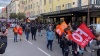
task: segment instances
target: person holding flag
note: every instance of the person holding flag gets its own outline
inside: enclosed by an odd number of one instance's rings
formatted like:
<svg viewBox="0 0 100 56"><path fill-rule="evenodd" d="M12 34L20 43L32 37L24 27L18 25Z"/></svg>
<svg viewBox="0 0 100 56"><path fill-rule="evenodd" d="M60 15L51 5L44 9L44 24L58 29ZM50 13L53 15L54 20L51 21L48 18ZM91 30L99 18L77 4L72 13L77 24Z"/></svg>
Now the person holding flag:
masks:
<svg viewBox="0 0 100 56"><path fill-rule="evenodd" d="M62 47L62 52L64 56L68 56L69 52L70 48L69 50L69 46L71 45L71 42L68 37L68 32L66 32L70 29L66 28L65 27L64 31L60 44L61 49Z"/></svg>

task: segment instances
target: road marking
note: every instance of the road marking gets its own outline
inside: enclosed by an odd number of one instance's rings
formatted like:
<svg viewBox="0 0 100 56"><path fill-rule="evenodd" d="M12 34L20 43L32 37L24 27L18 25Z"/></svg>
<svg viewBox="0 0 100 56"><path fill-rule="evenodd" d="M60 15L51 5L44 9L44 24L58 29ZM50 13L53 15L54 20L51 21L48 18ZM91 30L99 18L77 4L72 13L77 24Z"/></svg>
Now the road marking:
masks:
<svg viewBox="0 0 100 56"><path fill-rule="evenodd" d="M46 52L40 48L38 47L36 48L48 56L52 56L50 55Z"/></svg>
<svg viewBox="0 0 100 56"><path fill-rule="evenodd" d="M32 45L33 43L29 41L28 41L25 39L23 39Z"/></svg>
<svg viewBox="0 0 100 56"><path fill-rule="evenodd" d="M14 34L12 33L10 34L6 35L8 36Z"/></svg>

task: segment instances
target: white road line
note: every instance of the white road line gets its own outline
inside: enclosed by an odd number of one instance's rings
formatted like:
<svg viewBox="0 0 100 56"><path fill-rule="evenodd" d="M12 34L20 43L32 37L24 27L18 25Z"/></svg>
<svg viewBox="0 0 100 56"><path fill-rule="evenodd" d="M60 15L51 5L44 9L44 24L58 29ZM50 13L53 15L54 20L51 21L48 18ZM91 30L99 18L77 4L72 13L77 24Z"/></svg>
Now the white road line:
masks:
<svg viewBox="0 0 100 56"><path fill-rule="evenodd" d="M23 39L26 41L30 44L32 45L34 43L30 43L32 42L25 40L27 39Z"/></svg>
<svg viewBox="0 0 100 56"><path fill-rule="evenodd" d="M48 56L52 56L50 55L40 48L38 47L36 48Z"/></svg>
<svg viewBox="0 0 100 56"><path fill-rule="evenodd" d="M12 33L10 34L9 34L6 36L14 34Z"/></svg>

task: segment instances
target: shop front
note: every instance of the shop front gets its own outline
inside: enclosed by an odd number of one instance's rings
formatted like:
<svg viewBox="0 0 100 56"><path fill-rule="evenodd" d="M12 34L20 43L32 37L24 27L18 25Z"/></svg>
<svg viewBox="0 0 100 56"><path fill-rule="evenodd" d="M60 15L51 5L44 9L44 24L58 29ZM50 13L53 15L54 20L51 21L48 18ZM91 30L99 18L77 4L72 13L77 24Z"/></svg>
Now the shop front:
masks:
<svg viewBox="0 0 100 56"><path fill-rule="evenodd" d="M41 15L45 18L44 19L46 18L51 19L50 23L52 21L56 23L64 21L66 21L66 23L72 23L70 24L78 23L78 24L83 22L87 24L87 23L92 24L96 23L100 23L100 5L89 5L89 11L90 15L89 16L90 16L88 20L88 7L86 4L86 6L78 7L64 10L52 12L43 14ZM89 19L89 23L88 21Z"/></svg>

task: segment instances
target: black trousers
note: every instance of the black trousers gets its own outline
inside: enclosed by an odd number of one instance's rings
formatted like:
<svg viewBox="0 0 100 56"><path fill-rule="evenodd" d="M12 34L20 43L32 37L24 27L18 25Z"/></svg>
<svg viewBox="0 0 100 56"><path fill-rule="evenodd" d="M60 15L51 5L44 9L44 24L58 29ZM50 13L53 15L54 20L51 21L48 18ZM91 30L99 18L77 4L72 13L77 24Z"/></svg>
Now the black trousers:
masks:
<svg viewBox="0 0 100 56"><path fill-rule="evenodd" d="M68 56L69 51L64 51L64 56Z"/></svg>
<svg viewBox="0 0 100 56"><path fill-rule="evenodd" d="M51 50L52 50L52 44L53 40L48 40L47 48L49 48L49 45Z"/></svg>
<svg viewBox="0 0 100 56"><path fill-rule="evenodd" d="M32 35L32 39L33 41L33 37L34 35L34 40L36 40L36 33L31 33Z"/></svg>
<svg viewBox="0 0 100 56"><path fill-rule="evenodd" d="M74 50L73 52L72 50L73 56L78 56L78 51L76 54Z"/></svg>
<svg viewBox="0 0 100 56"><path fill-rule="evenodd" d="M100 50L97 51L97 56L100 56Z"/></svg>

